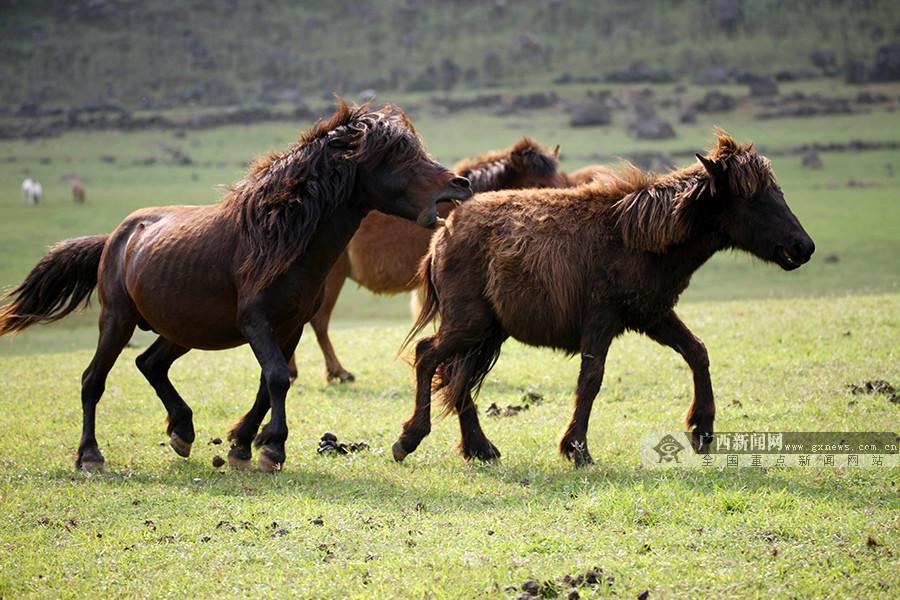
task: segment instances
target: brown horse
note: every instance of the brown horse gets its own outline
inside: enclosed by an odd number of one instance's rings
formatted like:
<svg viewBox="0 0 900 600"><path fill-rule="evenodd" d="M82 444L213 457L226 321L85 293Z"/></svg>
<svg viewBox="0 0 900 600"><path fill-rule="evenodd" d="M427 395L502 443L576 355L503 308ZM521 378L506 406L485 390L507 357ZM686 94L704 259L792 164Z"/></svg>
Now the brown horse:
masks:
<svg viewBox="0 0 900 600"><path fill-rule="evenodd" d="M613 339L628 329L640 332L680 353L694 372L694 398L685 418L698 451L712 435L715 410L706 349L672 310L693 273L719 249L741 249L790 271L809 261L815 246L787 205L766 158L720 131L716 146L708 156L697 155L700 164L659 176L628 166L591 184L568 190L533 190L485 194L455 211L435 237L421 268L423 280L427 281L425 307L406 343L439 313L441 320L436 334L419 340L414 351L417 382L415 410L392 449L397 461L414 451L430 430L431 391L442 389L446 411L458 413L461 429L461 452L464 457L491 461L501 455L481 430L473 398L509 336L530 345L551 347L582 356L573 416L559 443L559 451L578 465L592 462L586 439L591 405L601 385L607 351Z"/></svg>
<svg viewBox="0 0 900 600"><path fill-rule="evenodd" d="M77 204L84 204L85 200L85 188L83 182L77 179L72 181L71 188L73 202Z"/></svg>
<svg viewBox="0 0 900 600"><path fill-rule="evenodd" d="M320 309L310 321L325 359L327 380L354 381L354 375L343 367L334 350L328 332L331 315L345 280L349 278L375 293L392 295L416 290L420 283L416 276L419 263L427 251L432 232L414 226L402 219L374 212L366 216L344 252L340 256L326 279L324 300ZM529 138L524 137L510 148L486 153L474 158L462 160L453 167L455 172L469 179L475 192L536 187L562 187L568 184L564 174L557 170L558 147L551 152ZM450 202L438 206L440 216L445 218L453 207ZM295 360L291 358L292 375L296 376ZM414 319L419 311L414 307ZM417 298L414 291L413 302Z"/></svg>
<svg viewBox="0 0 900 600"><path fill-rule="evenodd" d="M58 320L76 308L97 286L101 305L98 349L82 378L83 431L75 465L82 468L101 468L104 461L95 437L95 408L104 390L107 374L137 326L157 332L160 337L135 361L167 409L170 444L180 456L188 456L195 437L191 409L178 394L166 374L174 361L192 349L225 349L249 343L263 370L254 406L231 430L231 464L240 468L249 466L252 441L262 448L258 465L264 470L278 469L285 459L284 444L288 434L284 398L289 386L288 360L298 342L304 325L319 308L325 277L366 214L374 208L432 227L437 223L436 202L468 199L472 193L467 179L456 176L428 156L405 113L388 105L374 112L366 106L350 109L344 103L329 120L317 124L284 152L261 157L218 205L145 208L129 215L112 234L66 240L55 245L18 287L7 296L13 300L0 310L0 336L40 322ZM256 435L271 406L271 421Z"/></svg>

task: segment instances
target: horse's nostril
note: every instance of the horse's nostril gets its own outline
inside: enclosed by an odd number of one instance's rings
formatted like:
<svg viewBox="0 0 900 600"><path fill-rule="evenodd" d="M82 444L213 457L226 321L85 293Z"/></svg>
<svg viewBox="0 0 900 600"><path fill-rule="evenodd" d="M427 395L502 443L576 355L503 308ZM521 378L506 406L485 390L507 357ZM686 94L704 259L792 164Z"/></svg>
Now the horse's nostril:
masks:
<svg viewBox="0 0 900 600"><path fill-rule="evenodd" d="M792 244L791 249L795 256L807 258L813 254L815 248L814 243L810 240L797 240Z"/></svg>
<svg viewBox="0 0 900 600"><path fill-rule="evenodd" d="M451 185L465 189L470 189L470 181L466 178L457 176L450 181Z"/></svg>

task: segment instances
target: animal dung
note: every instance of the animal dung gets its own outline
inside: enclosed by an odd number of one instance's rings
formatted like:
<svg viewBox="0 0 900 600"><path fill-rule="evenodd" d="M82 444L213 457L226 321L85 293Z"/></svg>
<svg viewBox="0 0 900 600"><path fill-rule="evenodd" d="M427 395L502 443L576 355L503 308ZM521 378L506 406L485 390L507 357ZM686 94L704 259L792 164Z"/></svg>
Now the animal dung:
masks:
<svg viewBox="0 0 900 600"><path fill-rule="evenodd" d="M225 465L227 463L226 462L221 456L217 455L212 458L212 464L214 468L219 468Z"/></svg>
<svg viewBox="0 0 900 600"><path fill-rule="evenodd" d="M529 409L529 404L519 405L509 405L502 409L495 403L491 403L486 410L485 414L490 417L513 416L521 412Z"/></svg>
<svg viewBox="0 0 900 600"><path fill-rule="evenodd" d="M345 455L349 453L361 451L369 448L369 446L365 441L347 443L345 442L339 442L337 436L330 432L326 432L320 439L317 450L317 453L321 455Z"/></svg>

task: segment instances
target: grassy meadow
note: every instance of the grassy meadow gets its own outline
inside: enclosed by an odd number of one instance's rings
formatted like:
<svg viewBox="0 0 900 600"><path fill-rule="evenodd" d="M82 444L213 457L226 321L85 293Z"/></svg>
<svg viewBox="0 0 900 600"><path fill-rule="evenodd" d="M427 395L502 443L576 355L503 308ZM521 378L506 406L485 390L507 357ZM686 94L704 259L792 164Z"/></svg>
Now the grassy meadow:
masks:
<svg viewBox="0 0 900 600"><path fill-rule="evenodd" d="M289 436L285 470L274 475L213 468L212 459L227 454L226 429L251 405L259 370L247 347L219 353L192 352L174 365L171 379L194 410L197 438L191 459L179 459L166 445L164 409L132 363L153 337L140 332L113 369L98 413L98 438L108 464L103 474L74 472L72 459L80 433L79 380L96 343L95 309L0 341L0 559L0 597L166 596L435 597L514 597L526 579L540 581L544 597L567 597L573 587L562 578L603 569L598 581L577 586L580 597L692 596L895 597L900 586L900 500L895 469L825 469L653 470L641 466L637 444L646 432L678 430L691 393L691 374L678 355L637 335L622 336L611 348L603 389L595 402L589 442L597 465L576 471L556 454L555 443L568 419L579 361L509 341L483 389L479 406L519 404L529 390L543 395L543 404L511 417L481 417L486 431L504 454L500 465L465 464L453 451L459 432L454 417L436 421L431 436L400 465L388 451L412 409L413 382L408 364L393 356L408 327L406 298L378 298L349 282L337 307L333 336L338 355L358 379L351 385L327 385L315 337L309 332L298 348L299 378L288 399ZM854 115L759 121L747 107L677 127L677 139L644 143L627 136L620 120L607 127L571 129L561 111L502 117L477 113L438 117L421 108L412 115L431 152L446 165L489 148L507 146L526 133L549 145L561 144L566 170L597 161L594 157L650 150L677 152L708 148L715 124L769 152L787 200L818 246L812 262L792 274L740 254L719 255L697 273L678 310L709 349L719 431L899 431L898 406L883 395L850 395L846 385L879 378L900 385L900 178L900 151L822 152L823 169L807 170L790 148L814 142L900 141L900 118L880 107ZM63 238L110 231L129 212L144 205L214 202L256 153L286 146L306 123L271 123L194 132L73 133L53 139L0 141L0 288L17 284L51 243ZM371 449L339 458L316 455L316 443L326 430L346 441L367 440ZM17 190L26 175L42 181L46 198L37 208L24 205ZM87 183L87 205L73 205L65 177L76 174ZM179 147L193 159L192 166L169 165L162 144ZM819 82L822 93L850 93L840 85ZM884 85L876 89L896 97L900 86ZM398 99L414 105L421 99L411 94Z"/></svg>

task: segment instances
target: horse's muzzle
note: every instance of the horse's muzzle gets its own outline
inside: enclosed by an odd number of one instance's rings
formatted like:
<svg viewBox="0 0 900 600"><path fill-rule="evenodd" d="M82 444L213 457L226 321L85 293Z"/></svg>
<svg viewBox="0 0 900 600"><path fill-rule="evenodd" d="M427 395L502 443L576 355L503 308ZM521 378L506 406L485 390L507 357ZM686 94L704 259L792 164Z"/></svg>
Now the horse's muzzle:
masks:
<svg viewBox="0 0 900 600"><path fill-rule="evenodd" d="M434 204L422 210L416 220L417 224L428 229L434 229L440 225L443 225L443 219L438 216L437 208Z"/></svg>

